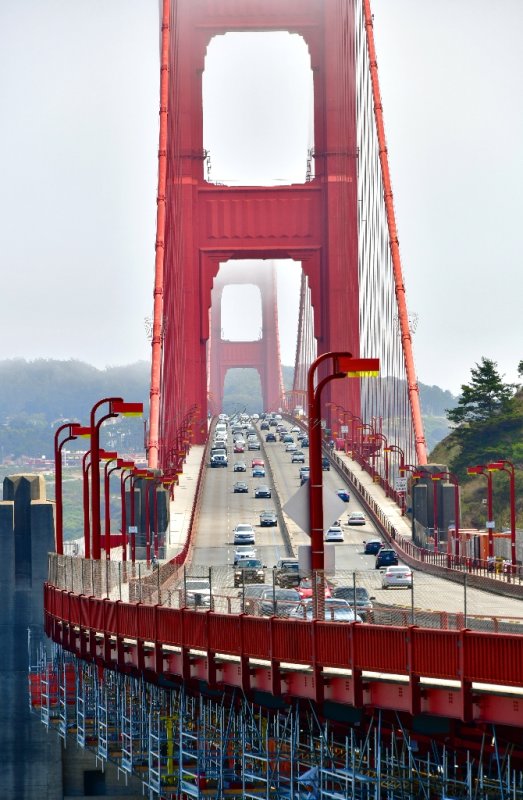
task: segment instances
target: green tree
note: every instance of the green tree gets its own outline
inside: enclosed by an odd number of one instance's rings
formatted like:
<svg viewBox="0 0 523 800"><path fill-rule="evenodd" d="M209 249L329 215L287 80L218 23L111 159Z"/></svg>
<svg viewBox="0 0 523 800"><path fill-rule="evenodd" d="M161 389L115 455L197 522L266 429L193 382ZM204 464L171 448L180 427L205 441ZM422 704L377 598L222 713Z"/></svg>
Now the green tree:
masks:
<svg viewBox="0 0 523 800"><path fill-rule="evenodd" d="M482 356L481 362L471 369L472 378L470 384L463 384L457 406L452 409L447 409L446 413L449 420L457 425L483 423L506 410L514 392L514 386L510 384L504 384L498 372L496 362Z"/></svg>

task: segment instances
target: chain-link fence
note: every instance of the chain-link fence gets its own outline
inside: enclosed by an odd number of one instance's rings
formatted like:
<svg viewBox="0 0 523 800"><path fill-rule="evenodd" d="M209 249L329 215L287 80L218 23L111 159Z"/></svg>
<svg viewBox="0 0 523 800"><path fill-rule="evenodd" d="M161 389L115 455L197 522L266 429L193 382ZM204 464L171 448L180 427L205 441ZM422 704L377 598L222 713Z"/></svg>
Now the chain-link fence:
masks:
<svg viewBox="0 0 523 800"><path fill-rule="evenodd" d="M87 560L74 557L51 554L49 558L49 583L75 593L144 604L158 604L175 608L185 607L228 614L245 614L311 619L313 587L310 578L296 576L284 581L276 569L250 571L228 566L180 566L169 563L154 564ZM365 623L401 626L413 625L437 629L471 629L494 632L523 633L523 601L496 596L469 586L465 572L458 581L443 583L433 576L405 569L399 585L390 585L385 571L337 571L335 575L326 574L323 580L326 595L325 619L336 621L350 621L355 618Z"/></svg>

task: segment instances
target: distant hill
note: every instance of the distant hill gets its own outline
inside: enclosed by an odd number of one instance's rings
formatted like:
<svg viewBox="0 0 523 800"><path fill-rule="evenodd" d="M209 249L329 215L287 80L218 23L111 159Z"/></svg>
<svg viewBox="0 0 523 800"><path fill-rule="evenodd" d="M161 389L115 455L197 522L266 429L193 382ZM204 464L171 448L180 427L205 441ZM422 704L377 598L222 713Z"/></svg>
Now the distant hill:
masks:
<svg viewBox="0 0 523 800"><path fill-rule="evenodd" d="M33 361L14 359L0 361L0 460L21 455L38 456L52 453L52 433L59 419L75 419L85 422L93 404L100 398L118 394L129 400L143 402L148 409L150 370L149 362L143 361L124 366L108 367L102 370L77 360L38 359ZM254 370L237 369L228 371L224 394L224 411L229 412L246 409L247 413L258 411L262 408L260 380ZM449 428L444 411L456 405L456 399L448 392L437 387L420 384L420 398L429 449L448 434ZM135 424L133 428L122 428L123 436L134 435L135 442L125 441L140 450L144 439ZM292 388L293 367L282 366L285 390Z"/></svg>
<svg viewBox="0 0 523 800"><path fill-rule="evenodd" d="M435 446L429 456L429 462L445 464L458 477L461 488L461 505L462 527L486 527L486 510L485 503L487 482L485 476L467 476L467 467L482 464L486 464L505 459L515 465L516 474L516 511L518 528L523 526L523 390L520 389L509 403L506 411L493 417L486 422L466 427L466 436L460 435L458 431L453 431ZM497 530L510 527L509 478L508 473L492 472L494 514Z"/></svg>

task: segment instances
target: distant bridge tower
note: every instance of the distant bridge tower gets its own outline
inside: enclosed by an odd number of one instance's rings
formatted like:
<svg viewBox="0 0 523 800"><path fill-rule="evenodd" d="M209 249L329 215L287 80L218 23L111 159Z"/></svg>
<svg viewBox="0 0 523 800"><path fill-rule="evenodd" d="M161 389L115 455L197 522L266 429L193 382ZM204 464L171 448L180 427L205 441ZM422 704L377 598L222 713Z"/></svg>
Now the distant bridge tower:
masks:
<svg viewBox="0 0 523 800"><path fill-rule="evenodd" d="M256 369L260 377L264 410L275 410L282 404L283 387L279 343L276 282L274 263L270 261L243 261L242 263L226 264L221 267L212 288L210 347L209 392L221 410L223 406L224 383L227 370L234 368L251 368ZM230 341L222 338L222 299L224 288L228 285L255 285L260 290L262 318L261 322L262 334L260 339L252 341Z"/></svg>

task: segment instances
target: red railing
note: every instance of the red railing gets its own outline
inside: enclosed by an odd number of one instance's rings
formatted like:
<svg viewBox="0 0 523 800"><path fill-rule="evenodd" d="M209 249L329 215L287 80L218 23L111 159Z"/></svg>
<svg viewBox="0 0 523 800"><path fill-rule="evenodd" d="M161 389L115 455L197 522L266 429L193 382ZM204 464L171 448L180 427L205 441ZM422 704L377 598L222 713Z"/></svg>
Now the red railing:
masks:
<svg viewBox="0 0 523 800"><path fill-rule="evenodd" d="M48 622L64 622L68 627L111 635L119 639L141 640L158 644L175 645L187 651L193 649L242 657L320 667L346 668L398 675L454 680L460 683L475 682L508 686L523 686L523 637L518 635L482 633L465 630L457 631L426 630L413 627L382 627L357 623L347 624L228 615L91 598L75 595L46 584L44 599L46 618L46 631L53 627Z"/></svg>

